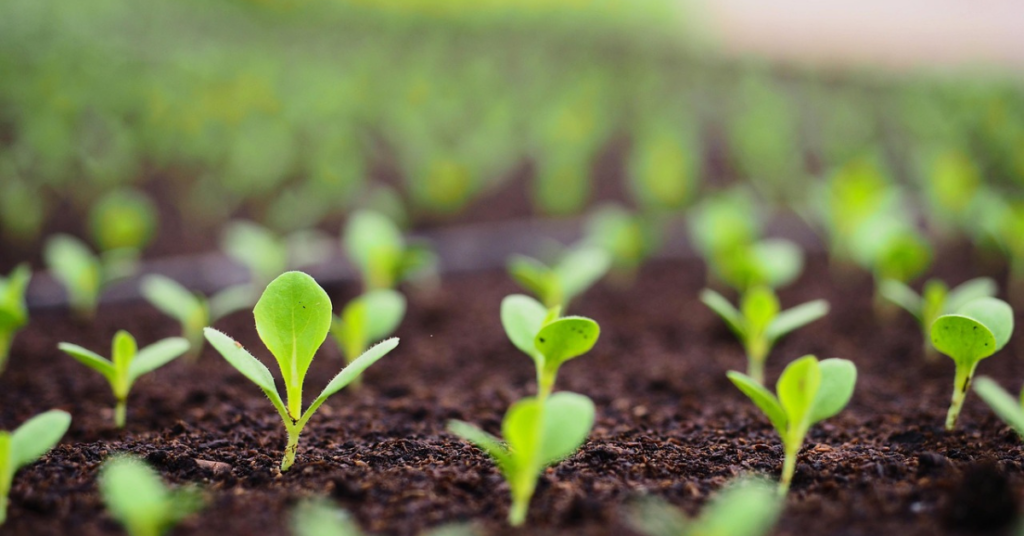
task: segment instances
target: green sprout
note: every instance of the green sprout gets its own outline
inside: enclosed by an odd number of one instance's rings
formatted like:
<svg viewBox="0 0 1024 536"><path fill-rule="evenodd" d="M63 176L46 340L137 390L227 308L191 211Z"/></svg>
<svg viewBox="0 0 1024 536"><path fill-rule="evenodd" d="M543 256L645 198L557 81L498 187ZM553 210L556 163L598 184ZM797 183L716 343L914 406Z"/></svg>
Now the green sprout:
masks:
<svg viewBox="0 0 1024 536"><path fill-rule="evenodd" d="M185 487L173 490L164 485L158 474L141 460L126 456L117 456L103 464L99 480L100 492L111 516L119 522L130 536L161 536L184 519L201 509L203 505L203 496L195 487Z"/></svg>
<svg viewBox="0 0 1024 536"><path fill-rule="evenodd" d="M560 257L555 265L550 267L533 258L521 255L514 255L508 262L508 272L519 285L533 294L549 309L558 307L564 312L572 300L592 286L606 274L611 265L612 259L608 252L603 248L591 245L581 245L567 249Z"/></svg>
<svg viewBox="0 0 1024 536"><path fill-rule="evenodd" d="M747 374L760 384L764 383L764 366L771 349L780 338L793 331L825 316L829 310L829 304L824 300L816 300L799 305L785 311L781 311L779 301L775 293L769 287L759 286L751 289L742 295L739 309L732 305L724 296L710 289L704 289L700 296L701 301L722 318L742 343L746 351L748 362Z"/></svg>
<svg viewBox="0 0 1024 536"><path fill-rule="evenodd" d="M57 444L69 428L71 421L71 415L61 410L52 410L31 418L13 432L0 431L0 527L4 524L7 515L8 499L15 473L20 469L36 461Z"/></svg>
<svg viewBox="0 0 1024 536"><path fill-rule="evenodd" d="M700 173L700 153L693 133L679 127L670 121L656 120L638 132L634 140L634 146L629 156L628 165L629 185L634 199L645 208L661 210L679 210L694 196Z"/></svg>
<svg viewBox="0 0 1024 536"><path fill-rule="evenodd" d="M896 213L901 197L899 190L891 184L884 165L873 155L869 154L851 159L837 168L819 190L813 200L813 206L823 222L829 238L829 253L835 259L845 262L855 261L859 246L853 243L854 237L866 222L882 214Z"/></svg>
<svg viewBox="0 0 1024 536"><path fill-rule="evenodd" d="M21 264L15 268L7 278L0 277L0 374L4 370L16 332L25 326L28 322L28 312L25 300L25 293L32 275L30 268L27 264Z"/></svg>
<svg viewBox="0 0 1024 536"><path fill-rule="evenodd" d="M292 511L291 519L292 535L297 536L363 536L364 533L350 514L346 511L338 508L325 499L320 498L302 500ZM423 536L472 536L477 533L467 526L459 525L446 525L423 533Z"/></svg>
<svg viewBox="0 0 1024 536"><path fill-rule="evenodd" d="M326 234L315 230L298 231L282 236L269 229L251 221L237 220L226 224L221 237L221 249L229 257L246 268L249 273L249 284L252 288L251 293L254 300L260 289L291 266L305 266L318 264L326 259L329 249L328 244L331 240ZM242 291L238 288L237 292L241 295ZM252 305L252 301L243 307Z"/></svg>
<svg viewBox="0 0 1024 536"><path fill-rule="evenodd" d="M797 457L810 426L838 414L848 403L853 393L857 377L856 367L852 362L843 359L831 358L820 361L814 356L808 355L792 362L785 368L776 385L777 396L749 376L735 371L727 372L728 378L765 413L782 440L785 455L779 489L781 495L788 491L795 471Z"/></svg>
<svg viewBox="0 0 1024 536"><path fill-rule="evenodd" d="M539 302L528 296L516 294L505 297L501 304L501 321L508 337L515 346L533 359L536 369L539 399L543 400L551 393L560 367L564 363L589 351L596 343L600 334L599 325L591 319L577 316L558 318L558 309L547 309Z"/></svg>
<svg viewBox="0 0 1024 536"><path fill-rule="evenodd" d="M864 221L854 234L853 241L855 248L854 258L864 267L872 272L877 283L888 280L903 282L912 280L927 270L932 261L932 249L926 238L909 222L900 217L885 215L880 215Z"/></svg>
<svg viewBox="0 0 1024 536"><path fill-rule="evenodd" d="M1013 310L1006 302L993 298L979 298L961 305L954 313L941 315L932 324L930 330L932 343L939 352L952 358L956 367L953 394L945 425L947 430L953 430L978 363L1003 348L1011 337L1014 326Z"/></svg>
<svg viewBox="0 0 1024 536"><path fill-rule="evenodd" d="M270 371L237 342L221 332L209 327L204 330L207 340L235 368L264 391L283 420L288 436L288 441L281 464L281 471L287 471L294 463L300 435L304 427L315 412L327 399L353 381L366 369L397 346L398 339L392 338L379 343L354 360L334 377L306 410L302 412L302 394L305 377L316 352L325 340L332 324L331 302L326 292L308 274L292 271L280 275L269 284L253 310L257 331L262 341L274 356L280 368L286 390L287 403L282 401Z"/></svg>
<svg viewBox="0 0 1024 536"><path fill-rule="evenodd" d="M70 235L58 234L49 238L44 245L44 258L51 274L66 287L70 306L80 317L89 318L94 317L101 290L115 278L107 269L102 259L93 253L85 243Z"/></svg>
<svg viewBox="0 0 1024 536"><path fill-rule="evenodd" d="M352 214L344 231L343 246L348 256L360 271L366 290L385 289L393 288L403 281L426 276L435 271L437 262L435 254L426 246L417 244L407 244L399 228L387 217L380 213L367 210L359 210Z"/></svg>
<svg viewBox="0 0 1024 536"><path fill-rule="evenodd" d="M502 425L503 443L496 437L466 422L455 420L449 422L448 429L454 434L472 443L493 458L509 485L512 499L512 505L509 514L509 523L515 527L523 524L540 474L544 469L573 454L585 441L593 425L595 414L593 402L585 396L569 392L558 392L544 399L537 397L527 397L513 404L505 415Z"/></svg>
<svg viewBox="0 0 1024 536"><path fill-rule="evenodd" d="M178 321L182 328L182 337L188 341L190 346L189 354L193 358L198 356L204 343L203 329L217 320L251 305L255 301L251 285L245 284L231 286L214 294L208 299L200 294L194 293L172 279L161 275L154 274L143 277L140 283L140 290L143 297L162 312Z"/></svg>
<svg viewBox="0 0 1024 536"><path fill-rule="evenodd" d="M345 360L350 363L365 352L368 346L377 342L392 334L402 321L406 310L406 300L403 295L396 291L388 289L371 290L351 301L343 308L340 315L333 317L330 332L335 339Z"/></svg>
<svg viewBox="0 0 1024 536"><path fill-rule="evenodd" d="M938 357L931 343L930 328L935 319L944 314L951 314L967 303L976 299L986 297L994 297L998 290L995 281L986 277L971 279L952 289L940 280L933 279L926 282L920 295L904 283L889 279L882 281L879 287L881 296L911 313L919 323L924 340L925 355L930 358Z"/></svg>
<svg viewBox="0 0 1024 536"><path fill-rule="evenodd" d="M699 517L692 519L664 501L653 497L642 499L630 513L629 522L639 532L647 536L760 536L768 533L774 526L781 512L783 505L780 497L770 484L760 479L747 477L728 484L705 506Z"/></svg>
<svg viewBox="0 0 1024 536"><path fill-rule="evenodd" d="M994 380L985 376L979 376L974 383L973 389L999 417L1016 432L1020 437L1024 438L1024 388L1016 399Z"/></svg>
<svg viewBox="0 0 1024 536"><path fill-rule="evenodd" d="M112 356L109 360L89 350L74 344L63 342L58 345L59 349L67 353L84 365L98 372L106 378L111 387L116 400L115 413L115 423L118 428L124 428L126 420L126 406L129 393L136 380L140 377L161 367L187 352L189 348L188 340L178 337L166 338L140 350L134 337L126 331L120 329L114 336L112 346Z"/></svg>
<svg viewBox="0 0 1024 536"><path fill-rule="evenodd" d="M619 282L629 282L633 280L638 269L656 250L658 241L657 233L653 223L636 214L631 213L618 205L608 205L597 208L588 218L586 224L586 242L600 247L607 251L611 259L611 270L610 275Z"/></svg>
<svg viewBox="0 0 1024 536"><path fill-rule="evenodd" d="M93 206L89 215L89 225L92 236L100 251L107 252L120 252L114 254L130 262L137 261L139 252L152 240L157 228L157 209L151 200L144 194L138 191L129 189L122 189L109 192Z"/></svg>

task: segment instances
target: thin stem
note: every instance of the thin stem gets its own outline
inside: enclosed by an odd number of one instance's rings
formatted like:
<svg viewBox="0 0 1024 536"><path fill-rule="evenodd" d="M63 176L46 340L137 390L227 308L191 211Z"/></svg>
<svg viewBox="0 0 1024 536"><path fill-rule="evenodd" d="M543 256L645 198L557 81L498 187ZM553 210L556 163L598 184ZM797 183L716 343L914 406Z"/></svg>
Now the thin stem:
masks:
<svg viewBox="0 0 1024 536"><path fill-rule="evenodd" d="M4 524L6 519L8 504L8 499L7 494L7 492L0 493L0 527Z"/></svg>
<svg viewBox="0 0 1024 536"><path fill-rule="evenodd" d="M287 426L288 438L288 442L285 449L283 459L280 468L282 472L286 472L294 463L297 452L299 437L300 439L301 427L295 426Z"/></svg>
<svg viewBox="0 0 1024 536"><path fill-rule="evenodd" d="M124 428L126 423L126 399L121 398L117 402L115 408L115 425L119 428Z"/></svg>
<svg viewBox="0 0 1024 536"><path fill-rule="evenodd" d="M14 334L14 330L8 331L4 330L0 330L0 374L4 371L9 355L10 348L12 344Z"/></svg>
<svg viewBox="0 0 1024 536"><path fill-rule="evenodd" d="M525 522L530 502L534 493L539 471L526 474L520 477L518 482L519 486L513 486L512 491L512 503L508 519L511 526L520 526Z"/></svg>
<svg viewBox="0 0 1024 536"><path fill-rule="evenodd" d="M538 392L537 398L543 403L552 392L558 371L549 371L543 367L537 370Z"/></svg>
<svg viewBox="0 0 1024 536"><path fill-rule="evenodd" d="M785 445L785 454L782 472L778 491L780 495L786 495L789 489L795 473L796 463L802 441L802 437L800 442L794 442L796 446Z"/></svg>
<svg viewBox="0 0 1024 536"><path fill-rule="evenodd" d="M755 337L748 342L747 347L748 369L748 375L758 383L764 385L764 368L768 353L768 343L763 337Z"/></svg>
<svg viewBox="0 0 1024 536"><path fill-rule="evenodd" d="M964 365L957 363L953 390L951 404L947 414L945 427L948 432L954 429L973 376L978 361L975 362L969 365Z"/></svg>
<svg viewBox="0 0 1024 536"><path fill-rule="evenodd" d="M515 496L513 499L508 519L510 525L515 526L521 526L525 521L529 504L529 497L525 500L518 500Z"/></svg>

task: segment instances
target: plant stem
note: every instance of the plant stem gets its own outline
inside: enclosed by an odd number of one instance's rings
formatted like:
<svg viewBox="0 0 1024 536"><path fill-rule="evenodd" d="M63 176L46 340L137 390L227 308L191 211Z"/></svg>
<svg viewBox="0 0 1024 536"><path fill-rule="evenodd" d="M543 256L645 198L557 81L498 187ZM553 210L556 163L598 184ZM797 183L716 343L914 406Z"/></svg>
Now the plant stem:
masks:
<svg viewBox="0 0 1024 536"><path fill-rule="evenodd" d="M768 345L767 341L760 337L758 337L751 340L747 345L748 370L746 374L760 384L764 385L764 368L768 352Z"/></svg>
<svg viewBox="0 0 1024 536"><path fill-rule="evenodd" d="M556 372L547 370L544 368L539 369L537 374L538 392L537 398L543 403L551 393L556 379Z"/></svg>
<svg viewBox="0 0 1024 536"><path fill-rule="evenodd" d="M124 428L126 423L126 399L118 399L115 408L115 425L119 428Z"/></svg>
<svg viewBox="0 0 1024 536"><path fill-rule="evenodd" d="M969 388L978 361L975 362L969 365L964 365L957 363L953 390L951 404L947 414L945 426L947 431L952 431L955 427L959 415L967 392Z"/></svg>
<svg viewBox="0 0 1024 536"><path fill-rule="evenodd" d="M9 355L10 348L12 344L14 334L13 330L7 331L0 330L0 374L4 371Z"/></svg>
<svg viewBox="0 0 1024 536"><path fill-rule="evenodd" d="M525 522L529 505L536 487L537 475L532 474L530 479L520 478L521 486L513 488L512 499L512 503L508 519L511 526L520 526Z"/></svg>
<svg viewBox="0 0 1024 536"><path fill-rule="evenodd" d="M784 449L785 453L783 467L778 490L780 495L787 495L791 482L795 473L796 463L798 456L800 447L802 444L802 437L800 442L796 443L795 447L786 445Z"/></svg>
<svg viewBox="0 0 1024 536"><path fill-rule="evenodd" d="M6 492L2 492L0 495L0 527L4 524L6 519L8 504L8 498Z"/></svg>
<svg viewBox="0 0 1024 536"><path fill-rule="evenodd" d="M280 468L282 472L286 472L294 463L297 451L301 429L296 427L288 426L287 428L288 440L285 450L283 459Z"/></svg>

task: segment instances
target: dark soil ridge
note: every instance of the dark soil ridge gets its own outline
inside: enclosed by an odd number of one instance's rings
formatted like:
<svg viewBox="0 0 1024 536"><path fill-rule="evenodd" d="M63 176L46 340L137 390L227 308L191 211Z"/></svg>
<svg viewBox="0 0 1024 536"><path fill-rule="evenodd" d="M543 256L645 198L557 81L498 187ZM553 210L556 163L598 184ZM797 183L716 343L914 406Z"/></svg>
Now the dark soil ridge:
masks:
<svg viewBox="0 0 1024 536"><path fill-rule="evenodd" d="M337 394L312 420L303 436L295 469L282 475L276 469L286 437L277 416L260 391L207 347L197 365L179 361L140 381L130 399L127 431L116 431L110 425L112 398L104 380L55 349L59 340L105 351L115 330L126 327L145 344L177 333L175 324L144 304L103 305L95 325L76 324L64 311L42 311L16 340L9 369L0 378L0 427L9 429L42 410L62 407L75 417L62 445L15 477L5 535L120 534L120 529L106 516L95 487L96 470L108 454L130 451L145 457L169 482L195 482L208 490L208 507L174 531L173 535L286 535L288 510L301 498L324 493L352 512L369 532L408 535L443 522L473 520L489 534L628 535L624 505L644 492L659 495L693 513L727 480L748 471L776 478L783 459L779 440L764 416L729 383L724 372L745 366L741 348L722 323L697 300L705 278L699 262L661 261L643 268L634 288L619 290L602 284L573 305L573 311L593 317L603 326L602 339L591 353L565 365L557 387L590 395L599 409L596 427L582 451L543 474L525 529L507 528L508 490L490 459L444 430L447 419L461 418L498 433L501 417L511 402L533 391L532 363L506 340L497 314L500 299L518 290L501 271L471 273L445 279L439 293L412 292L400 347L367 372L364 389ZM951 360L925 363L918 329L909 315L898 313L890 324L879 327L873 316L869 281L835 281L822 258L813 258L803 279L781 294L785 307L822 296L834 304L831 315L785 339L773 352L766 371L773 382L787 362L807 353L853 359L861 374L852 403L843 413L811 429L776 535L917 535L998 533L1015 514L1024 479L1021 441L972 394L955 433L941 430L954 374ZM1016 391L1024 377L1019 335L1000 354L984 361L978 369ZM238 313L217 324L263 359L270 356L258 341L250 313ZM329 340L310 370L307 392L314 396L341 365ZM953 284L986 271L950 254L936 272ZM327 288L335 300L349 299L358 289L344 285Z"/></svg>

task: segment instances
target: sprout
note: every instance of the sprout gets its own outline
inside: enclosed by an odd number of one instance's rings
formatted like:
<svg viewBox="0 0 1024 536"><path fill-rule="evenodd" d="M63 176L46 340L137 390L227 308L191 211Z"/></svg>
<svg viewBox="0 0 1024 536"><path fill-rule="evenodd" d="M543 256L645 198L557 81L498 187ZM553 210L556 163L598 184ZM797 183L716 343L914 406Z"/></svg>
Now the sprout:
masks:
<svg viewBox="0 0 1024 536"><path fill-rule="evenodd" d="M80 316L90 318L94 316L100 294L104 286L110 282L113 276L108 271L102 260L92 252L84 242L70 235L58 234L48 239L44 246L44 258L52 276L62 283L67 290L70 307Z"/></svg>
<svg viewBox="0 0 1024 536"><path fill-rule="evenodd" d="M586 225L586 242L598 246L607 251L611 259L611 272L619 281L629 281L633 279L637 270L656 249L658 240L656 229L653 224L638 215L632 214L618 205L606 205L595 210L588 218Z"/></svg>
<svg viewBox="0 0 1024 536"><path fill-rule="evenodd" d="M161 275L148 275L141 279L140 288L142 296L160 311L178 321L182 328L182 335L190 344L189 354L194 358L200 354L204 342L202 329L231 313L241 310L255 302L253 287L247 284L231 286L216 293L208 299L201 295L192 292L172 279Z"/></svg>
<svg viewBox="0 0 1024 536"><path fill-rule="evenodd" d="M153 239L157 226L157 209L151 200L144 194L135 190L123 189L110 192L92 207L89 216L89 227L94 240L102 252L118 250L138 253Z"/></svg>
<svg viewBox="0 0 1024 536"><path fill-rule="evenodd" d="M628 160L629 184L633 198L643 207L664 210L679 210L694 196L700 172L700 153L693 132L684 131L670 121L656 120L637 134Z"/></svg>
<svg viewBox="0 0 1024 536"><path fill-rule="evenodd" d="M986 297L994 297L997 291L996 283L990 278L983 277L970 280L950 290L944 282L934 279L927 281L923 288L923 293L919 295L904 283L889 279L882 281L879 287L881 296L911 313L919 322L924 339L925 356L932 357L938 356L931 344L930 327L937 317L944 314L951 314L967 303L975 299Z"/></svg>
<svg viewBox="0 0 1024 536"><path fill-rule="evenodd" d="M590 245L580 245L569 249L562 254L555 266L550 267L531 257L515 255L509 260L508 267L509 274L519 285L536 296L549 309L558 307L564 312L573 298L584 292L604 276L611 264L611 258L608 252L599 247Z"/></svg>
<svg viewBox="0 0 1024 536"><path fill-rule="evenodd" d="M814 204L828 233L830 256L843 261L853 261L859 247L853 243L854 236L865 223L881 214L890 214L898 212L901 195L890 183L883 165L872 154L852 159L836 169L818 192Z"/></svg>
<svg viewBox="0 0 1024 536"><path fill-rule="evenodd" d="M186 487L175 490L168 489L154 470L140 460L126 456L118 456L104 463L100 473L99 487L104 501L112 517L122 524L129 536L160 536L184 519L202 508L203 500L201 493L194 487Z"/></svg>
<svg viewBox="0 0 1024 536"><path fill-rule="evenodd" d="M406 300L399 292L388 289L380 289L368 292L350 301L343 309L341 315L333 317L330 332L334 337L345 360L350 363L365 352L368 346L392 334L401 322L406 310Z"/></svg>
<svg viewBox="0 0 1024 536"><path fill-rule="evenodd" d="M28 323L28 312L25 300L25 293L32 274L27 264L21 264L15 268L7 278L0 277L0 374L4 370L15 333Z"/></svg>
<svg viewBox="0 0 1024 536"><path fill-rule="evenodd" d="M109 383L116 399L115 416L115 425L120 428L125 427L127 398L134 383L138 378L163 366L188 351L189 347L188 341L179 337L166 338L139 351L135 338L126 331L120 330L114 336L112 346L112 359L107 359L78 345L62 342L57 347L67 353L81 363L103 375Z"/></svg>
<svg viewBox="0 0 1024 536"><path fill-rule="evenodd" d="M950 431L954 428L966 394L977 366L981 360L992 355L1004 347L1012 335L1014 324L1012 308L1006 302L993 298L980 298L961 305L954 313L941 315L932 323L930 331L932 343L938 351L952 358L956 367L954 386L951 404L947 414L946 429Z"/></svg>
<svg viewBox="0 0 1024 536"><path fill-rule="evenodd" d="M349 513L336 507L327 500L322 498L302 500L292 511L291 519L292 535L297 536L363 536L363 532ZM472 536L477 533L467 526L457 525L447 525L425 532L422 536Z"/></svg>
<svg viewBox="0 0 1024 536"><path fill-rule="evenodd" d="M746 351L748 362L747 374L760 384L764 383L764 365L771 349L780 338L793 331L825 316L829 310L829 304L824 300L816 300L799 305L785 311L780 311L780 304L774 292L769 287L754 287L743 295L738 311L725 297L710 289L703 290L700 297L701 301L720 316L741 341Z"/></svg>
<svg viewBox="0 0 1024 536"><path fill-rule="evenodd" d="M585 396L568 392L558 392L546 398L528 397L513 404L506 414L502 424L503 443L497 438L466 422L455 420L449 422L448 430L474 444L493 458L509 485L512 498L512 504L508 518L511 525L516 526L523 524L539 476L543 469L573 454L585 441L593 425L595 414L593 402Z"/></svg>
<svg viewBox="0 0 1024 536"><path fill-rule="evenodd" d="M923 235L910 223L900 218L880 215L866 221L858 228L853 237L854 257L861 265L872 272L877 282L892 280L903 282L912 280L924 272L930 266L932 259L931 246Z"/></svg>
<svg viewBox="0 0 1024 536"><path fill-rule="evenodd" d="M596 343L600 334L600 328L596 322L588 318L576 316L558 318L556 309L549 310L532 298L524 295L510 295L503 299L501 306L501 321L508 337L515 346L534 360L536 369L539 399L544 399L551 393L560 367L564 362L588 352Z"/></svg>
<svg viewBox="0 0 1024 536"><path fill-rule="evenodd" d="M305 376L317 350L326 338L332 323L331 301L325 291L307 274L292 271L280 275L269 284L253 310L257 332L278 363L285 384L287 404L281 399L270 371L237 342L221 332L209 327L204 330L207 340L235 368L264 391L283 420L288 436L288 440L281 466L281 471L287 471L294 462L301 432L313 414L327 399L350 383L366 369L397 346L399 339L393 338L377 344L352 362L334 377L306 410L302 412L302 393Z"/></svg>
<svg viewBox="0 0 1024 536"><path fill-rule="evenodd" d="M15 474L19 469L36 461L57 444L70 426L71 416L66 411L52 410L36 416L22 424L19 428L12 432L0 431L0 527L6 521L8 498Z"/></svg>
<svg viewBox="0 0 1024 536"><path fill-rule="evenodd" d="M257 293L256 289L264 286L291 266L300 266L313 265L323 261L327 257L329 239L322 233L315 231L298 231L283 237L262 226L250 221L233 221L226 226L221 237L221 248L231 258L245 267L249 271L253 297Z"/></svg>
<svg viewBox="0 0 1024 536"><path fill-rule="evenodd" d="M1003 421L1017 432L1024 439L1024 389L1016 399L991 378L980 375L974 383L974 390Z"/></svg>
<svg viewBox="0 0 1024 536"><path fill-rule="evenodd" d="M677 509L660 499L652 498L642 499L632 511L629 520L631 525L639 532L648 536L758 536L768 533L776 523L783 506L781 499L770 484L760 479L752 478L742 478L727 485L704 508L699 517L690 520Z"/></svg>
<svg viewBox="0 0 1024 536"><path fill-rule="evenodd" d="M779 490L783 494L788 491L795 470L797 457L809 428L818 422L838 414L848 403L853 393L857 376L856 366L848 360L833 358L818 361L816 357L809 355L792 362L786 367L776 385L777 396L750 377L735 371L727 372L728 378L764 412L782 439L785 456Z"/></svg>
<svg viewBox="0 0 1024 536"><path fill-rule="evenodd" d="M343 244L346 253L359 270L363 278L365 290L393 288L403 281L428 275L436 269L437 259L433 252L423 245L407 245L399 229L392 221L382 214L366 210L360 210L352 214L344 231Z"/></svg>

